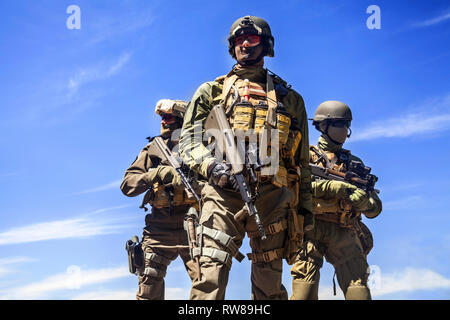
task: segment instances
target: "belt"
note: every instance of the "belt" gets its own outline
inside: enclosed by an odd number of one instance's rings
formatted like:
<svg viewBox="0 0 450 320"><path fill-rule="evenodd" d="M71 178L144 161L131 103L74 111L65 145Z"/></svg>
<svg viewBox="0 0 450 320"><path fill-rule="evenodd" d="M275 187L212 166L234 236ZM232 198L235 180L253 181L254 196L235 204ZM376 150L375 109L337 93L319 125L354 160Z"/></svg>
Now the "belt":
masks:
<svg viewBox="0 0 450 320"><path fill-rule="evenodd" d="M352 227L352 224L356 217L349 217L349 214L345 212L341 212L343 213L330 213L316 214L315 213L314 218L321 221L329 222L337 224L343 227Z"/></svg>

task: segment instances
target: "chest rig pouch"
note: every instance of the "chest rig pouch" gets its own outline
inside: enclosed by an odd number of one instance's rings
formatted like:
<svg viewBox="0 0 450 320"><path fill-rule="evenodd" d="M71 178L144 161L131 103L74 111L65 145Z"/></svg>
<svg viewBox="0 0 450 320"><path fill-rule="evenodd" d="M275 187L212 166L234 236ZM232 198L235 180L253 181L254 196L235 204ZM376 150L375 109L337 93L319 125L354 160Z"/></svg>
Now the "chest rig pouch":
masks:
<svg viewBox="0 0 450 320"><path fill-rule="evenodd" d="M225 78L223 90L223 100L225 104L231 127L237 136L243 136L246 144L254 149L264 149L267 158L271 156L272 152L279 152L279 164L277 172L267 175L257 173L259 181L269 181L281 188L289 186L288 179L288 169L295 166L294 156L301 140L301 134L295 126L296 120L277 99L271 75L267 72L267 78L266 89L259 83L249 81L240 79L235 75ZM272 130L276 130L278 145L271 144L273 134ZM264 157L260 157L260 166L266 165ZM231 88L233 91L234 99L230 99Z"/></svg>

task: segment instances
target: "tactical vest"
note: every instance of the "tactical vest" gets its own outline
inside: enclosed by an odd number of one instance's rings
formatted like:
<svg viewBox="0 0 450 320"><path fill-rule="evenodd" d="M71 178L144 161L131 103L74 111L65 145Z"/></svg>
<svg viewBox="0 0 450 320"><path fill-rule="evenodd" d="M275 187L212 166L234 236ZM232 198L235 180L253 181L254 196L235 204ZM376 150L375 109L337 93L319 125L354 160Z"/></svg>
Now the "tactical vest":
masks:
<svg viewBox="0 0 450 320"><path fill-rule="evenodd" d="M197 206L198 204L196 199L194 195L189 191L185 188L176 188L169 184L163 184L162 181L156 181L152 186L147 192L144 196L141 208L147 209L144 204L149 204L153 207L158 208L171 208L184 205L192 205ZM167 163L159 163L165 165Z"/></svg>
<svg viewBox="0 0 450 320"><path fill-rule="evenodd" d="M257 173L259 181L269 181L279 187L287 187L299 178L293 176L299 173L294 160L294 156L301 141L301 134L294 125L296 119L286 110L281 102L278 102L274 87L272 76L267 72L267 82L263 84L242 79L235 75L220 77L215 80L223 82L222 101L225 106L226 111L231 127L235 133L241 132L248 139L249 135L254 134L259 148L261 145L260 137L265 128L274 129L278 129L279 153L279 169L274 175L264 175ZM273 148L268 138L267 143L267 155L270 156ZM269 137L271 133L266 133Z"/></svg>
<svg viewBox="0 0 450 320"><path fill-rule="evenodd" d="M323 200L315 198L313 193L313 212L318 220L336 223L343 227L354 229L359 240L364 254L367 256L373 247L373 239L372 234L366 225L361 220L361 212L357 212L348 201L344 201L339 199L331 199ZM349 150L341 149L340 152L340 157L334 153L321 150L321 149L315 146L310 146L310 161L315 164L331 169L342 172L346 172L346 168L345 161L349 159L351 155Z"/></svg>
<svg viewBox="0 0 450 320"><path fill-rule="evenodd" d="M157 182L153 185L152 191L152 195L148 202L151 206L158 208L166 208L172 206L176 207L177 206L193 204L197 202L194 196L189 192L185 189L173 188L169 185L164 185Z"/></svg>
<svg viewBox="0 0 450 320"><path fill-rule="evenodd" d="M313 214L338 214L337 218L329 216L330 221L336 219L336 223L346 224L350 221L345 221L348 215L353 212L353 215L360 216L361 212L355 212L349 201L338 199L328 199L324 200L315 198L313 192ZM310 162L323 167L326 168L345 173L347 169L345 161L350 158L350 150L340 149L340 156L334 153L322 150L315 146L310 146Z"/></svg>

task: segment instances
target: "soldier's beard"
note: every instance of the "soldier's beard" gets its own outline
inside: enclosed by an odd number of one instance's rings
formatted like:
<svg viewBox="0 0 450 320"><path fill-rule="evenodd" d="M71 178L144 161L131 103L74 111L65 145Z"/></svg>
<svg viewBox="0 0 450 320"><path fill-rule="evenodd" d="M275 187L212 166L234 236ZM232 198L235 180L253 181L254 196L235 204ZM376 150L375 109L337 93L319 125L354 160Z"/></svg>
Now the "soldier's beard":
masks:
<svg viewBox="0 0 450 320"><path fill-rule="evenodd" d="M172 123L174 124L163 125L162 123L161 128L161 137L163 137L165 139L171 138L172 133L177 129L178 129L182 126L178 123Z"/></svg>
<svg viewBox="0 0 450 320"><path fill-rule="evenodd" d="M258 46L246 48L245 53L245 54L241 59L236 61L242 66L248 66L259 65L257 64L263 65L263 58L265 54L264 49L261 52L256 58L247 60L250 57L254 54L256 50L260 45L258 45Z"/></svg>

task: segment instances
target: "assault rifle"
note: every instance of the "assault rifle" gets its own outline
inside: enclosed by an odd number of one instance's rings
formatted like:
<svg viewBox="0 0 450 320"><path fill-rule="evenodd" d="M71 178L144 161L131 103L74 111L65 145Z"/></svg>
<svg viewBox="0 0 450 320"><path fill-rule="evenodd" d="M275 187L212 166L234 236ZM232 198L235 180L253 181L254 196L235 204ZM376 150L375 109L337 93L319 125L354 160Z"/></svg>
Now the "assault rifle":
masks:
<svg viewBox="0 0 450 320"><path fill-rule="evenodd" d="M257 225L260 236L263 241L267 238L255 205L256 197L252 192L248 183L244 175L244 169L248 169L248 174L252 180L256 179L254 172L250 170L250 167L246 168L244 166L245 162L242 158L242 153L239 152L237 144L235 140L235 136L229 125L223 106L221 104L214 106L209 114L205 123L205 130L216 130L219 136L216 136L216 147L221 153L225 152L227 160L230 161L232 168L232 173L234 176L238 185L241 196L245 203L245 208L248 212L249 216L253 216Z"/></svg>
<svg viewBox="0 0 450 320"><path fill-rule="evenodd" d="M148 154L151 156L155 156L164 161L167 161L176 171L181 179L182 182L186 188L195 198L199 204L199 210L201 210L201 201L182 169L183 168L182 164L173 154L161 137L157 136L152 140L148 149ZM198 240L196 236L195 229L198 223L198 214L195 208L191 207L185 217L185 230L188 232L189 246L192 258L192 250L198 246ZM200 279L200 267L199 256L193 258L196 264L198 281Z"/></svg>
<svg viewBox="0 0 450 320"><path fill-rule="evenodd" d="M348 169L345 173L341 172L335 170L322 167L314 164L310 164L311 172L312 176L318 178L329 180L333 180L345 182L349 183L367 192L374 191L379 193L379 189L374 189L375 184L378 179L376 175L370 174L371 168L363 165L361 161L350 160L348 165Z"/></svg>
<svg viewBox="0 0 450 320"><path fill-rule="evenodd" d="M176 158L163 140L160 136L153 138L150 144L148 150L148 154L151 156L155 156L159 158L164 161L168 162L170 166L174 168L181 179L182 182L186 188L195 198L200 203L200 198L196 193L193 187L184 173L182 169L182 163Z"/></svg>

